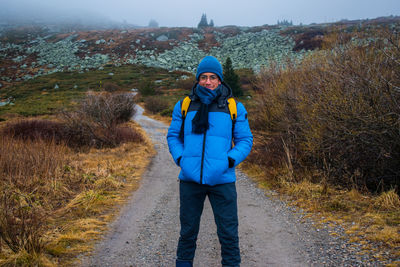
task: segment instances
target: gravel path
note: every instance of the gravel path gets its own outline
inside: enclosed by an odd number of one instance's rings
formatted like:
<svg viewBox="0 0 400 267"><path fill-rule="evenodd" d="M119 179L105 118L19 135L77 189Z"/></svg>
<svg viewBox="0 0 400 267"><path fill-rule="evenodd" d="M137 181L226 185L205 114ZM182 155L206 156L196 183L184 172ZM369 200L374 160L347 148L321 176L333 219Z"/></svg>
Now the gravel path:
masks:
<svg viewBox="0 0 400 267"><path fill-rule="evenodd" d="M142 115L143 111L139 106L135 119L144 129L151 138L158 152L144 176L140 188L133 194L128 202L122 209L119 217L111 224L110 231L96 247L91 257L84 258L81 266L175 266L175 251L179 234L179 202L177 177L179 170L174 163L169 153L165 137L168 126ZM237 188L238 192L240 246L242 258L242 267L273 266L380 266L372 261L366 256L361 256L356 253L361 249L356 246L350 246L339 236L344 233L341 227L317 229L312 226L312 222L303 219L301 214L277 199L266 196L265 192L260 189L243 173L238 172ZM216 230L211 208L207 200L202 217L194 266L201 267L220 266L220 246L217 239ZM332 231L340 234L337 236L330 236Z"/></svg>

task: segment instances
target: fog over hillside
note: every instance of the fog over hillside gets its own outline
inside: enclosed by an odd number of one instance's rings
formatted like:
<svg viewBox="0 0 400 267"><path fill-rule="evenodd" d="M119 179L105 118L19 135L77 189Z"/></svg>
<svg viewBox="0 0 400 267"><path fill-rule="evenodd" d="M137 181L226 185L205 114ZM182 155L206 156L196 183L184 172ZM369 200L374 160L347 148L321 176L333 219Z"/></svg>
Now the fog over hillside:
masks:
<svg viewBox="0 0 400 267"><path fill-rule="evenodd" d="M114 23L146 26L151 19L155 19L160 26L171 27L196 27L203 13L206 13L208 18L213 20L216 26L224 26L228 25L247 26L273 25L282 20L292 21L296 25L303 24L335 22L344 19L353 20L374 18L383 16L400 15L400 7L399 0L340 0L332 1L310 0L282 0L278 1L262 0L249 0L245 2L236 0L204 0L200 2L177 0L162 1L154 0L141 1L137 0L33 0L0 0L0 22L12 23L25 22L67 23L76 22L84 24L95 24L100 25Z"/></svg>
<svg viewBox="0 0 400 267"><path fill-rule="evenodd" d="M84 26L87 28L95 28L99 29L104 28L119 28L124 26L129 27L138 27L135 25L113 20L106 16L96 12L79 8L80 7L71 7L69 8L32 3L21 3L17 1L11 5L3 6L0 10L0 24L7 25L60 25L71 24Z"/></svg>

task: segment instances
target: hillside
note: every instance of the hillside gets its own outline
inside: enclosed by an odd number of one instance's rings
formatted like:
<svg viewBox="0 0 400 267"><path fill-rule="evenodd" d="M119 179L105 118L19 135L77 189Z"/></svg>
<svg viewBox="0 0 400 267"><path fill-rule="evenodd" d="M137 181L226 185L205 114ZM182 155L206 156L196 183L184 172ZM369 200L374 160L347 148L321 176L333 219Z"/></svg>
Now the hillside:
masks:
<svg viewBox="0 0 400 267"><path fill-rule="evenodd" d="M400 17L386 17L372 20L354 21L344 21L328 24L316 24L301 26L274 26L244 27L230 26L200 29L194 28L146 28L140 29L75 31L68 33L61 33L50 31L49 27L42 26L32 27L4 28L0 30L0 87L8 86L14 82L29 80L41 75L50 74L55 72L72 71L84 72L93 69L102 69L104 65L141 64L152 67L159 67L170 70L180 70L194 72L197 62L207 54L213 55L223 61L230 55L235 69L248 68L258 71L262 66L267 66L273 61L283 64L287 58L298 60L315 49L320 48L325 35L330 32L337 30L345 32L367 31L385 25L392 27L399 27Z"/></svg>
<svg viewBox="0 0 400 267"><path fill-rule="evenodd" d="M196 65L204 55L215 55L222 63L229 55L239 77L244 96L236 97L246 108L254 140L251 154L241 166L238 182L248 181L247 176L256 182L251 188L241 183L244 211L243 224L244 266L261 266L271 259L279 265L292 266L290 255L302 262L318 266L398 266L400 262L400 133L399 129L400 107L400 17L383 17L371 20L341 21L336 23L286 26L183 28L58 29L48 26L26 26L0 25L0 174L0 266L70 266L80 253L89 251L116 215L119 205L140 186L141 179L161 191L141 191L140 195L152 198L131 207L136 218L126 220L128 233L119 230L121 247L108 243L104 256L116 266L118 261L131 257L158 265L165 260L173 260L175 247L173 235L178 233L175 213L177 209L176 178L178 169L172 161L165 143L166 126L153 119L170 122L173 105L186 95L193 84ZM212 246L206 242L202 253L208 256L219 250L216 238ZM218 259L216 254L206 266L215 266ZM155 175L141 176L146 169L154 170ZM146 111L142 115L133 103L141 105ZM142 204L147 215L135 212ZM135 118L143 121L136 124L130 120L138 110ZM159 180L165 186L160 186L151 179ZM158 155L149 163L154 154L153 145ZM130 226L137 227L138 231L130 231ZM153 139L154 145L140 127Z"/></svg>

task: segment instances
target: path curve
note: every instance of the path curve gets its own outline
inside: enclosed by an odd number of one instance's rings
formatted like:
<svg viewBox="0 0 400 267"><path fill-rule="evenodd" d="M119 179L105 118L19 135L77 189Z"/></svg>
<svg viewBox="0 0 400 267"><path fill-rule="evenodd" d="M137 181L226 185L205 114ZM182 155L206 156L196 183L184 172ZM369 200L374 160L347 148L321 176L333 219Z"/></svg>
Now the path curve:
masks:
<svg viewBox="0 0 400 267"><path fill-rule="evenodd" d="M110 226L110 230L103 240L99 242L91 256L83 259L81 266L174 266L177 242L179 235L179 198L177 177L180 170L174 163L169 153L166 141L167 125L143 115L143 109L138 106L134 120L138 122L152 139L157 152L142 180L141 185L138 190L134 192L128 202L122 209L119 216ZM241 267L275 266L365 266L368 260L367 256L356 255L357 250L351 249L341 238L329 235L331 231L339 232L343 230L339 226L335 229L325 229L319 230L312 226L311 222L304 221L301 216L283 202L269 197L260 189L245 175L238 171L237 189L238 193L239 223L240 244L242 259ZM198 267L220 266L220 247L217 238L215 225L210 204L206 199L205 207L203 212L194 265Z"/></svg>

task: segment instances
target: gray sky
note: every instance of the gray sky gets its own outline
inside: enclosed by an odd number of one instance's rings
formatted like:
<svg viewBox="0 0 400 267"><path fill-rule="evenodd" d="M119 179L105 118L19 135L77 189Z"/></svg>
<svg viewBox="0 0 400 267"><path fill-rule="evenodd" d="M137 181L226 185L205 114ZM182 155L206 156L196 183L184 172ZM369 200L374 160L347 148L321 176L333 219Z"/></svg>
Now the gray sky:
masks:
<svg viewBox="0 0 400 267"><path fill-rule="evenodd" d="M202 14L206 12L208 20L213 19L215 26L233 25L244 26L254 26L268 24L275 24L279 20L287 19L295 24L304 23L302 24L332 22L347 19L351 20L356 19L375 18L381 16L400 15L400 0L239 0L205 0L201 1L179 0L101 0L0 0L0 19L8 15L24 17L25 18L47 16L48 12L56 16L63 14L91 13L120 22L126 21L133 24L145 26L149 23L150 19L154 19L162 26L184 26L193 27L197 26Z"/></svg>

